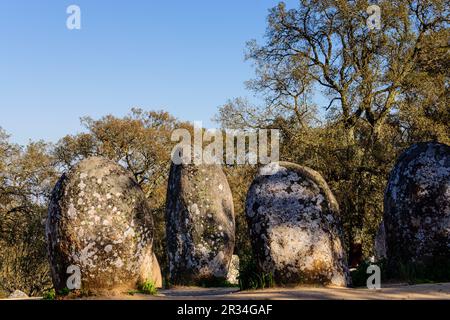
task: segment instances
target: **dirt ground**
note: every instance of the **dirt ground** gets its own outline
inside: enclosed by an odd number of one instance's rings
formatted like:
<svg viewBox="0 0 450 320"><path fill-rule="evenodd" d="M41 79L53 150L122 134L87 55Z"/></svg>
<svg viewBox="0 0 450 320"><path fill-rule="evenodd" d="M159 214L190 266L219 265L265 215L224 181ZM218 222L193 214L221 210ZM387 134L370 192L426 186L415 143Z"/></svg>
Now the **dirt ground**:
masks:
<svg viewBox="0 0 450 320"><path fill-rule="evenodd" d="M289 289L283 288L278 288L254 291L245 291L241 292L236 288L210 288L184 287L167 290L160 290L157 296L151 296L139 294L131 295L127 294L111 297L93 297L88 300L313 300L450 300L450 283L443 283L440 284L404 285L405 284L390 285L376 291L365 289L333 288L309 287L301 287ZM39 300L39 298L32 298L28 300Z"/></svg>
<svg viewBox="0 0 450 320"><path fill-rule="evenodd" d="M444 283L442 284L427 284L410 286L408 285L391 285L376 291L364 289L330 288L305 287L290 289L279 288L263 290L239 292L238 289L228 288L213 288L209 289L197 288L178 288L170 290L160 290L158 295L154 297L137 294L133 296L127 295L116 297L114 299L137 300L420 300L441 299L450 300L450 283Z"/></svg>

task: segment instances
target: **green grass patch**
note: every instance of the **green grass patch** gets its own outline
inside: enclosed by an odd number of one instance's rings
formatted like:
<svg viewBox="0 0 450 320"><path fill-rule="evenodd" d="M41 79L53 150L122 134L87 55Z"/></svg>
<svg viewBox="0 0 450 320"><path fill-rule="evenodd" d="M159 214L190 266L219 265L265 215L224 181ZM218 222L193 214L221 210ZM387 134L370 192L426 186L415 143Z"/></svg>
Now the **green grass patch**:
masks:
<svg viewBox="0 0 450 320"><path fill-rule="evenodd" d="M397 269L392 272L392 277L397 277L402 280L406 281L411 284L439 283L440 282L450 282L450 260L439 257L435 257L426 264L420 263L412 263L400 264Z"/></svg>
<svg viewBox="0 0 450 320"><path fill-rule="evenodd" d="M46 300L56 300L57 297L55 289L51 289L46 291L43 293L43 299Z"/></svg>
<svg viewBox="0 0 450 320"><path fill-rule="evenodd" d="M389 265L386 260L380 261L374 264L380 267L381 273L382 283L393 283L404 282L412 285L419 284L425 284L445 282L450 282L450 262L440 258L433 258L428 264L416 263L409 263L393 265ZM353 287L367 287L367 280L371 275L367 274L367 268L372 264L368 262L363 262L357 269L351 272L352 284Z"/></svg>
<svg viewBox="0 0 450 320"><path fill-rule="evenodd" d="M153 295L153 296L158 294L158 291L156 286L154 282L152 281L146 281L138 286L138 293L144 294L147 295Z"/></svg>
<svg viewBox="0 0 450 320"><path fill-rule="evenodd" d="M239 273L239 286L241 290L254 290L271 288L275 286L274 278L272 274L258 272L258 269L256 263L253 259L249 258L241 261Z"/></svg>

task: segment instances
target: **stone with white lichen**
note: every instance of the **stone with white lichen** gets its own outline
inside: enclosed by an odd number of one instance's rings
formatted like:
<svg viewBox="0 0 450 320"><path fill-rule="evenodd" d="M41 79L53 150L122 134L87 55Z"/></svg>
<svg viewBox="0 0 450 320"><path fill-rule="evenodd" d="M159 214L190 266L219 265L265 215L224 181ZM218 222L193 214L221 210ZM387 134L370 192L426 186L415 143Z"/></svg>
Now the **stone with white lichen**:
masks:
<svg viewBox="0 0 450 320"><path fill-rule="evenodd" d="M350 283L345 252L342 243L342 230L339 218L339 207L331 191L320 174L311 169L287 162L271 163L262 168L249 190L246 205L246 212L254 254L256 258L260 272L273 275L276 284L283 285L313 284L341 286L345 287Z"/></svg>
<svg viewBox="0 0 450 320"><path fill-rule="evenodd" d="M151 272L152 277L151 279L153 282L156 288L160 289L163 288L163 281L161 269L160 265L157 258L155 254L153 254L153 258L151 266L152 266L152 274Z"/></svg>
<svg viewBox="0 0 450 320"><path fill-rule="evenodd" d="M235 255L233 255L232 258L228 272L227 279L228 283L229 283L233 285L238 285L239 283L239 278L240 270L239 272L240 266L240 260L239 256Z"/></svg>
<svg viewBox="0 0 450 320"><path fill-rule="evenodd" d="M111 293L136 288L137 284L159 276L152 274L153 266L153 225L152 216L145 195L130 173L118 164L100 157L93 157L82 161L71 170L63 175L54 188L49 206L46 231L53 283L57 291L67 288L67 281L71 274L67 274L68 267L73 266L80 269L81 289L95 293Z"/></svg>
<svg viewBox="0 0 450 320"><path fill-rule="evenodd" d="M230 188L226 177L221 167L217 165L178 165L172 164L168 186L166 216L166 231L170 277L171 285L196 285L209 282L213 283L226 280L229 266L232 258L235 241L235 224L233 200Z"/></svg>
<svg viewBox="0 0 450 320"><path fill-rule="evenodd" d="M450 149L448 145L432 142L415 144L404 152L399 158L391 173L385 195L385 203L384 222L386 235L387 257L392 270L397 270L402 266L412 266L423 268L440 268L450 268Z"/></svg>
<svg viewBox="0 0 450 320"><path fill-rule="evenodd" d="M11 300L18 299L26 299L30 297L25 293L19 290L15 290L8 298L9 299L13 299Z"/></svg>

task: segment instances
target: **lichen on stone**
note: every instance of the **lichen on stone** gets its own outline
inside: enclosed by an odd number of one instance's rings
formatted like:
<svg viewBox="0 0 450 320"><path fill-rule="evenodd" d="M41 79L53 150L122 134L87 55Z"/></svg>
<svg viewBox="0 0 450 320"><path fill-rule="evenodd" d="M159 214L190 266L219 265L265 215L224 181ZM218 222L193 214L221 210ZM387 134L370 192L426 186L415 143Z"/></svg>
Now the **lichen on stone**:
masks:
<svg viewBox="0 0 450 320"><path fill-rule="evenodd" d="M450 147L441 143L430 142L415 144L404 152L399 158L391 173L385 195L385 203L384 222L386 237L386 248L390 269L397 269L401 266L420 265L425 268L436 268L437 260L450 268Z"/></svg>
<svg viewBox="0 0 450 320"><path fill-rule="evenodd" d="M234 249L235 233L234 207L230 188L221 167L214 165L173 165L170 173L167 197L166 220L167 232L166 232L171 283L177 285L193 285L216 279L225 279Z"/></svg>
<svg viewBox="0 0 450 320"><path fill-rule="evenodd" d="M253 249L261 272L273 274L276 283L282 285L315 284L345 286L349 284L346 256L341 242L342 232L339 220L339 210L337 202L320 174L308 168L285 162L279 162L263 167L251 186L247 196L246 209Z"/></svg>
<svg viewBox="0 0 450 320"><path fill-rule="evenodd" d="M148 260L148 255L152 256L153 232L153 222L147 201L142 190L128 171L111 161L98 157L92 157L81 162L69 172L64 174L55 186L50 203L46 230L53 282L56 289L61 290L65 288L67 279L70 275L66 273L69 266L80 267L83 289L93 292L104 292L113 291L119 288L134 288L139 281L151 279L151 266L143 266L144 262ZM116 198L111 195L122 195Z"/></svg>

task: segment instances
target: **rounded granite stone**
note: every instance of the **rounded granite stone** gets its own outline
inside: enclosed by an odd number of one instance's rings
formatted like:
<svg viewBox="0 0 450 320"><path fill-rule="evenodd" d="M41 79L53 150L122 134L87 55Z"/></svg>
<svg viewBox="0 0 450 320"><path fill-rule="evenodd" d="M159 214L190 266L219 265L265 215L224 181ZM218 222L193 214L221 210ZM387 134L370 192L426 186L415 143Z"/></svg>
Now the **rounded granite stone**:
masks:
<svg viewBox="0 0 450 320"><path fill-rule="evenodd" d="M188 165L184 164L178 165L172 164L168 186L166 216L166 231L171 285L196 285L211 281L226 280L235 245L235 220L232 194L226 177L220 165Z"/></svg>
<svg viewBox="0 0 450 320"><path fill-rule="evenodd" d="M442 264L442 268L450 268L450 147L444 144L432 142L415 144L404 152L399 158L391 173L385 195L385 203L384 222L386 237L386 247L389 264L392 269L397 269L402 266L414 265L426 268L438 268L437 264Z"/></svg>
<svg viewBox="0 0 450 320"><path fill-rule="evenodd" d="M321 175L314 170L291 163L281 162L270 164L262 168L249 189L246 206L246 213L249 225L254 254L258 263L259 271L268 274L272 274L276 283L282 285L314 284L325 285L346 286L350 283L345 252L341 241L342 233L338 205L333 195Z"/></svg>
<svg viewBox="0 0 450 320"><path fill-rule="evenodd" d="M159 276L151 274L154 269L152 248L153 238L153 221L145 195L130 173L118 164L100 157L93 157L82 161L66 174L61 177L53 191L49 207L46 231L53 284L58 291L67 287L67 281L71 275L68 270L72 272L74 267L79 269L81 278L81 289L93 292L111 292L134 289L139 282L147 281Z"/></svg>

